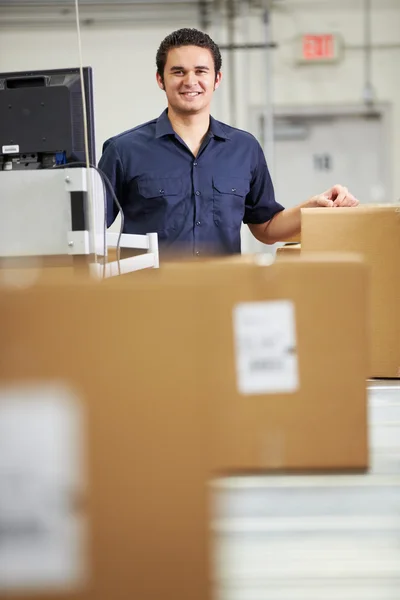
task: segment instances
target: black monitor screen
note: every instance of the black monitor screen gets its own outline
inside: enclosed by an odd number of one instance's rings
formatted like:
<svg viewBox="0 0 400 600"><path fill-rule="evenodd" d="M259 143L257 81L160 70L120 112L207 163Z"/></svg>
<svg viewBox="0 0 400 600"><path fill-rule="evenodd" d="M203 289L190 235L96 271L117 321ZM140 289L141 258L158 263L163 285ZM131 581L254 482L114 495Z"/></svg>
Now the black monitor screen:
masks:
<svg viewBox="0 0 400 600"><path fill-rule="evenodd" d="M16 164L20 168L44 168L57 164L67 164L73 162L85 162L83 103L79 68L7 73L0 73L0 168L15 168ZM83 70L87 113L87 126L90 164L95 164L95 148L92 73L92 69L86 66Z"/></svg>

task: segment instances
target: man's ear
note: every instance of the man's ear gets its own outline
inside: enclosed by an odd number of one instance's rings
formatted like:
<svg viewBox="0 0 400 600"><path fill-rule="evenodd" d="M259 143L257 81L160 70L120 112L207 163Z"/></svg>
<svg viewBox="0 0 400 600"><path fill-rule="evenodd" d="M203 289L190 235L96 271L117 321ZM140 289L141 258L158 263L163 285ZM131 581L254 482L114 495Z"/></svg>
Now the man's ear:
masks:
<svg viewBox="0 0 400 600"><path fill-rule="evenodd" d="M216 78L214 86L214 91L218 88L221 82L222 78L222 73L223 72L219 71L216 76Z"/></svg>
<svg viewBox="0 0 400 600"><path fill-rule="evenodd" d="M156 76L157 83L161 90L165 90L163 79L157 71Z"/></svg>

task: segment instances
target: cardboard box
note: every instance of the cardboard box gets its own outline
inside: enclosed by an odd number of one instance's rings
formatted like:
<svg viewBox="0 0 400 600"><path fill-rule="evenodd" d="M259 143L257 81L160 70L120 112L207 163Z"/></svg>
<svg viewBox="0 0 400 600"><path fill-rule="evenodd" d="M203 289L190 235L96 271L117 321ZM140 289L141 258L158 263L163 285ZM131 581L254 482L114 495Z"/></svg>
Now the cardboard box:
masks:
<svg viewBox="0 0 400 600"><path fill-rule="evenodd" d="M367 302L368 274L366 266L358 259L326 260L316 257L310 260L288 259L266 267L257 267L253 273L248 269L236 270L230 281L224 280L222 289L209 312L208 329L214 332L208 352L209 364L207 379L214 396L210 408L210 421L213 431L215 465L223 472L249 472L269 470L306 470L365 469L368 464L366 392L368 332L367 327ZM269 330L274 328L274 336L285 335L290 305L293 309L295 332L292 348L280 346L279 340L270 341ZM259 362L255 375L261 375L264 359L272 362L257 390L249 377L252 361ZM274 354L246 351L245 347L252 335L254 344L276 343ZM233 326L234 315L243 320L257 316L257 306L261 310L257 334L257 326ZM346 305L331 307L337 289L346 289L348 295ZM291 379L297 357L297 384ZM254 316L249 303L257 303ZM263 313L268 320L268 324L261 322ZM238 317L238 304L244 312Z"/></svg>
<svg viewBox="0 0 400 600"><path fill-rule="evenodd" d="M368 349L367 315L368 269L360 257L316 256L285 258L269 266L258 266L249 256L193 263L169 264L157 271L142 273L140 285L154 286L154 292L162 302L161 288L181 286L177 294L177 302L183 301L183 286L192 290L191 302L193 318L199 325L194 342L187 349L192 353L197 351L198 373L195 384L202 393L209 410L209 434L213 465L220 472L243 472L276 470L363 469L368 465L366 414L366 388ZM240 332L235 333L235 310L242 304L262 303L264 312L258 317L261 337L257 337L257 327L244 335L256 338L254 344L268 343L268 328L274 325L274 307L269 305L276 303L289 304L294 311L295 327L293 354L298 370L298 385L289 386L293 371L288 356L279 355L282 349L277 347L276 352L283 365L275 391L269 381L277 377L274 370L265 373L265 392L240 391L239 361L250 361L252 356L237 357ZM284 320L290 320L290 309L281 306L283 323L276 335L288 335ZM347 292L346 303L332 303L339 289ZM274 355L265 356L261 349L260 359L274 360ZM132 285L139 285L139 278L131 279ZM268 324L263 326L264 313Z"/></svg>
<svg viewBox="0 0 400 600"><path fill-rule="evenodd" d="M202 600L210 598L207 479L213 474L298 470L338 470L363 469L368 465L366 414L366 309L367 267L358 258L316 258L287 260L265 267L239 260L171 265L142 277L118 278L100 283L47 283L19 290L1 288L2 334L0 340L0 429L5 430L1 399L19 396L25 404L21 415L36 412L36 403L50 398L50 414L55 413L53 403L72 393L83 410L87 458L83 475L87 488L61 486L61 507L72 505L70 517L88 515L88 582L62 594L54 583L51 598L105 600L110 598L152 600ZM36 455L29 428L17 410L16 431L21 431L22 467L40 466L44 458L65 456L65 449ZM337 289L347 289L347 302L331 307ZM56 427L38 431L57 446ZM0 564L0 598L7 597L2 586ZM32 597L28 594L15 596L18 600Z"/></svg>
<svg viewBox="0 0 400 600"><path fill-rule="evenodd" d="M354 251L362 253L371 270L371 364L369 376L379 378L391 378L400 377L400 206L394 205L376 207L362 206L356 208L308 209L302 210L302 251ZM341 291L336 291L334 298L335 305L348 302L348 292L345 288Z"/></svg>
<svg viewBox="0 0 400 600"><path fill-rule="evenodd" d="M45 500L59 497L68 514L63 517L77 521L68 527L68 534L50 519L49 527L55 527L52 554L38 543L15 551L3 542L0 557L10 563L6 574L0 565L0 598L31 598L35 589L35 597L86 600L132 599L151 600L210 599L208 544L208 503L206 482L209 470L204 415L204 399L194 384L198 375L198 364L190 351L197 325L186 297L177 304L177 289L165 289L158 295L127 286L103 287L101 283L63 284L58 279L54 285L45 284L18 290L5 288L0 289L1 322L0 351L0 450L5 453L5 424L11 420L2 401L22 396L23 410L14 407L14 439L8 439L9 472L32 479L40 490L50 468L41 471L41 461L48 463L51 457L35 446L30 427L26 426L27 415L34 420L38 410L53 414L64 404L77 404L83 411L82 431L70 440L70 452L76 454L79 435L83 433L86 458L83 471L84 487L71 489L62 481L61 468L51 463L57 479ZM80 523L81 516L87 517L88 533L87 579L80 583L72 574L76 569L76 555L65 558L72 542L68 537ZM59 424L52 431L46 420L39 427L41 437L50 438L47 446L56 448L51 455L63 465L67 448L57 446ZM5 583L12 569L20 570L19 581L25 578L25 593L12 587L8 595ZM30 565L41 551L42 585L33 586L39 566L32 575ZM0 482L4 483L4 456L0 462ZM19 462L13 470L10 466L17 454ZM65 590L60 577L65 579Z"/></svg>
<svg viewBox="0 0 400 600"><path fill-rule="evenodd" d="M301 244L295 243L288 243L283 246L277 248L276 253L277 258L279 258L283 255L287 256L288 255L293 256L300 255L301 251Z"/></svg>

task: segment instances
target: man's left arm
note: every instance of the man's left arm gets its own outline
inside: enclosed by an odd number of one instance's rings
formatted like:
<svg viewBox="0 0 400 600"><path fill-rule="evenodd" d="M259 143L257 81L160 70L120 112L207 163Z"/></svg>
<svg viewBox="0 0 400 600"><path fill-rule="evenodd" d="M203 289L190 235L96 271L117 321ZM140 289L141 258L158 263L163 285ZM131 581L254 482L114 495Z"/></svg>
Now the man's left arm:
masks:
<svg viewBox="0 0 400 600"><path fill-rule="evenodd" d="M248 223L249 228L256 239L265 244L273 244L299 234L301 230L301 209L305 208L326 207L354 207L358 206L359 202L348 190L345 186L336 185L323 193L312 197L308 200L300 205L277 212L271 219L263 223Z"/></svg>

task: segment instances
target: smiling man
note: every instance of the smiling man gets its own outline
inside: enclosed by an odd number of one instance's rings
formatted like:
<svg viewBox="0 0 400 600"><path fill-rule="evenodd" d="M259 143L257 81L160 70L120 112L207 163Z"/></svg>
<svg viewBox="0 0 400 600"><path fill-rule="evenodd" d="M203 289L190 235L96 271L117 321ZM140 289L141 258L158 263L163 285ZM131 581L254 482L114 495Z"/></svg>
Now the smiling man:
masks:
<svg viewBox="0 0 400 600"><path fill-rule="evenodd" d="M195 254L231 254L241 252L240 233L242 222L246 223L255 237L263 243L271 244L299 233L301 226L301 207L357 206L358 202L345 187L338 185L309 199L295 207L286 209L275 201L273 186L263 152L257 140L250 134L215 120L210 114L210 105L213 94L221 82L221 55L218 47L207 34L194 29L181 29L167 36L160 45L156 56L158 86L166 93L168 107L160 117L105 141L99 166L111 181L125 216L124 232L142 234L157 232L161 249ZM108 210L108 227L115 220L118 211L110 195L107 200Z"/></svg>

